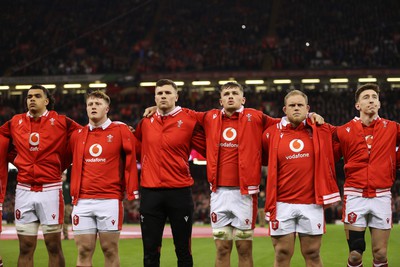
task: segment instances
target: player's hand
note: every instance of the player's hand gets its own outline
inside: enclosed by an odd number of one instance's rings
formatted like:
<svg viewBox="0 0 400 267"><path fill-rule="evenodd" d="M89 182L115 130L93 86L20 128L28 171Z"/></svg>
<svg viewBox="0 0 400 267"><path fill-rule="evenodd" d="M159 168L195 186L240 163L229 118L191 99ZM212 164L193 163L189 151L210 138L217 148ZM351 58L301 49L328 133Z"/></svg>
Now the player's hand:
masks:
<svg viewBox="0 0 400 267"><path fill-rule="evenodd" d="M325 123L324 118L320 115L314 112L309 114L310 119L313 124L318 123L316 124L321 125Z"/></svg>
<svg viewBox="0 0 400 267"><path fill-rule="evenodd" d="M157 108L156 106L154 106L146 108L143 114L143 117L150 117L156 112Z"/></svg>

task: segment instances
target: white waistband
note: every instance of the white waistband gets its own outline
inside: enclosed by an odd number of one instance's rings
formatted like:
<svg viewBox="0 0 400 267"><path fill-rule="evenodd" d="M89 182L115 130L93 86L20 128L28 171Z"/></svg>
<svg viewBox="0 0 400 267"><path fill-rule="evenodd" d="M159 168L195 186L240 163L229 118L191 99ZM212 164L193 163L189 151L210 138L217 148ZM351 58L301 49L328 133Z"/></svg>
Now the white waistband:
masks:
<svg viewBox="0 0 400 267"><path fill-rule="evenodd" d="M19 181L16 188L22 190L33 191L37 192L46 191L58 190L62 189L62 183L60 180L60 182L44 184L32 184L20 183Z"/></svg>

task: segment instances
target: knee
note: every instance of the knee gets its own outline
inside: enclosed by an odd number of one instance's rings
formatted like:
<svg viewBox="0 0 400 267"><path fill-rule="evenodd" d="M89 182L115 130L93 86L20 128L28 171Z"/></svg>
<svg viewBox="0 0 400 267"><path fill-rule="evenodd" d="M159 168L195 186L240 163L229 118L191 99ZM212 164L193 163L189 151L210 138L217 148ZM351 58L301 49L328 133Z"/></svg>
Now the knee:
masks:
<svg viewBox="0 0 400 267"><path fill-rule="evenodd" d="M372 252L373 252L373 256L374 260L378 261L379 262L385 262L387 259L387 249L385 247L382 247L378 248L374 248Z"/></svg>
<svg viewBox="0 0 400 267"><path fill-rule="evenodd" d="M312 261L319 261L320 257L320 250L318 249L304 249L306 250L302 250L302 254L304 258L309 260Z"/></svg>
<svg viewBox="0 0 400 267"><path fill-rule="evenodd" d="M286 261L292 257L293 253L293 251L288 248L281 247L283 248L276 248L275 251L275 257L276 261L280 262L285 261Z"/></svg>
<svg viewBox="0 0 400 267"><path fill-rule="evenodd" d="M351 251L349 255L349 262L353 263L357 263L362 261L362 254L358 253L360 252L355 251Z"/></svg>
<svg viewBox="0 0 400 267"><path fill-rule="evenodd" d="M115 258L118 254L118 246L116 245L109 245L111 244L104 246L102 248L103 253L106 258Z"/></svg>
<svg viewBox="0 0 400 267"><path fill-rule="evenodd" d="M78 253L80 258L85 258L83 259L90 257L94 251L93 247L91 245L83 243L82 245L82 243L78 245Z"/></svg>
<svg viewBox="0 0 400 267"><path fill-rule="evenodd" d="M26 255L33 254L36 246L36 240L35 242L31 241L23 241L19 243L20 254L22 255Z"/></svg>

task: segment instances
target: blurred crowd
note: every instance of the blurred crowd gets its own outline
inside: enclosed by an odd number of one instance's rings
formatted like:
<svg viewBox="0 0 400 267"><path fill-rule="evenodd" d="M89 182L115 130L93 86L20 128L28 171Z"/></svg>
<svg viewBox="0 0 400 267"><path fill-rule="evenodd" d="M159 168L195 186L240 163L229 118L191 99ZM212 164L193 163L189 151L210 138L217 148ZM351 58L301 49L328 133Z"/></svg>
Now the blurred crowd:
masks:
<svg viewBox="0 0 400 267"><path fill-rule="evenodd" d="M393 0L382 1L378 4L373 1L353 1L337 0L317 1L244 1L212 0L208 2L176 0L165 1L145 0L98 1L92 0L54 1L47 0L37 1L17 0L0 2L2 12L0 34L2 41L0 45L0 76L37 75L103 74L132 72L137 74L161 72L196 71L316 69L383 68L394 68L400 65L400 22L398 14L400 2Z"/></svg>

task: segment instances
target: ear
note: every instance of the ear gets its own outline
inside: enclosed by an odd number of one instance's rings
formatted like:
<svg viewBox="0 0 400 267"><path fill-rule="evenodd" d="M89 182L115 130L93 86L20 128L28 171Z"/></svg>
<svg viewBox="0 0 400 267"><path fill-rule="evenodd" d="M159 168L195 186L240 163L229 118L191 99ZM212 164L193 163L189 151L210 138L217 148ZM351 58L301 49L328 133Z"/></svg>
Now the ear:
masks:
<svg viewBox="0 0 400 267"><path fill-rule="evenodd" d="M286 107L285 105L282 109L285 114L286 115L287 115L286 111Z"/></svg>
<svg viewBox="0 0 400 267"><path fill-rule="evenodd" d="M179 95L177 93L176 97L175 102L177 102L179 98Z"/></svg>
<svg viewBox="0 0 400 267"><path fill-rule="evenodd" d="M50 101L47 97L45 101L45 105L46 107L49 103Z"/></svg>
<svg viewBox="0 0 400 267"><path fill-rule="evenodd" d="M107 113L108 113L110 109L109 105L108 107L107 105L106 112Z"/></svg>
<svg viewBox="0 0 400 267"><path fill-rule="evenodd" d="M243 97L241 102L243 102L240 104L244 105L246 101L246 99L247 98Z"/></svg>
<svg viewBox="0 0 400 267"><path fill-rule="evenodd" d="M220 98L219 101L220 106L223 106L222 101Z"/></svg>
<svg viewBox="0 0 400 267"><path fill-rule="evenodd" d="M360 106L358 102L355 104L355 108L358 110L360 110Z"/></svg>
<svg viewBox="0 0 400 267"><path fill-rule="evenodd" d="M306 107L308 113L310 109L310 106L308 105Z"/></svg>

